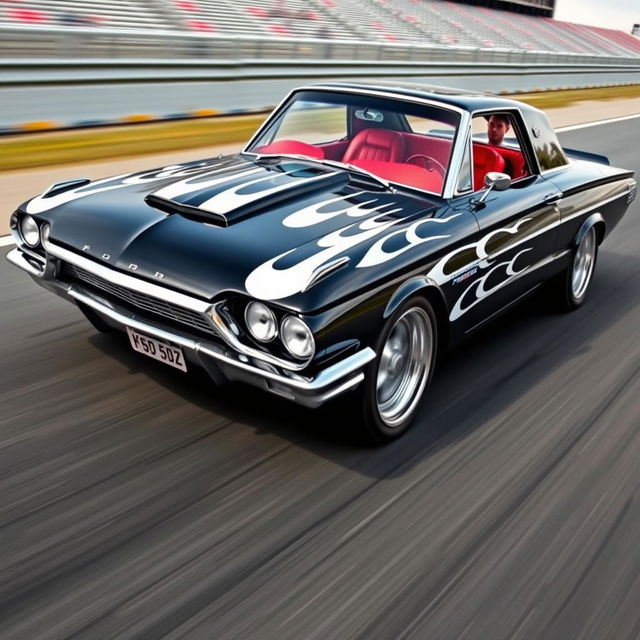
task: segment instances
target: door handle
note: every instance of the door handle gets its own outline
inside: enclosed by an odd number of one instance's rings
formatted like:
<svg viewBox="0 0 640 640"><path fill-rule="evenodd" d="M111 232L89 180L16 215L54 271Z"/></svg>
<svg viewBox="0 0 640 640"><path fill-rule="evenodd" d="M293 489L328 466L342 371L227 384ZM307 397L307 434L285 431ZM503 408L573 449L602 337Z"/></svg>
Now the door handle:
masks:
<svg viewBox="0 0 640 640"><path fill-rule="evenodd" d="M563 192L555 192L553 193L547 194L543 199L543 203L550 205L556 204L561 200L563 196Z"/></svg>

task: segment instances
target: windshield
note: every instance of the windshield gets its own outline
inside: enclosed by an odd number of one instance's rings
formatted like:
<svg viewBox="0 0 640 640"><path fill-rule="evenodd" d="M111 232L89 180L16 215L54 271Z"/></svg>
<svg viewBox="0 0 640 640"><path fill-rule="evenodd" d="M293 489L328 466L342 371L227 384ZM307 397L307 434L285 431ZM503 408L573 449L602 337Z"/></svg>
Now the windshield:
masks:
<svg viewBox="0 0 640 640"><path fill-rule="evenodd" d="M458 113L440 107L362 95L323 91L302 91L294 94L278 115L261 130L246 151L263 155L290 155L305 156L329 164L339 162L372 174L383 180L420 189L438 195L442 194L459 120Z"/></svg>

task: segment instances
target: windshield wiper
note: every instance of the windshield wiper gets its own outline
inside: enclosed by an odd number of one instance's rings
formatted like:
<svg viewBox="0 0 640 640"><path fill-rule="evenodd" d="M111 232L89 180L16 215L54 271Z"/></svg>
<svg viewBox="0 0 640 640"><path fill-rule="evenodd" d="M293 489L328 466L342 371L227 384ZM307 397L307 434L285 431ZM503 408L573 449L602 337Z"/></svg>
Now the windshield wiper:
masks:
<svg viewBox="0 0 640 640"><path fill-rule="evenodd" d="M343 169L367 176L390 191L395 193L396 189L387 180L365 169L353 164L329 159L324 159L319 161L320 163L325 165Z"/></svg>
<svg viewBox="0 0 640 640"><path fill-rule="evenodd" d="M385 179L367 170L352 164L329 159L321 159L315 158L301 154L289 154L285 153L275 154L263 154L255 153L256 159L261 160L266 160L284 158L298 160L320 165L338 168L369 177L375 182L391 192L395 193L396 189Z"/></svg>

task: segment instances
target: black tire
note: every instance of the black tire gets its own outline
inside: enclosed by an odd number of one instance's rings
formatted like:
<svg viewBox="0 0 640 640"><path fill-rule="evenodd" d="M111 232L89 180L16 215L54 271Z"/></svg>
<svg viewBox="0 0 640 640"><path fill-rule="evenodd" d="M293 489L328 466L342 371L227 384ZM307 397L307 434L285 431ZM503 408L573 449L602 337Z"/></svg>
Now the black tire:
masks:
<svg viewBox="0 0 640 640"><path fill-rule="evenodd" d="M359 389L357 400L360 404L362 417L361 434L370 444L384 444L397 438L407 431L420 407L422 399L430 384L437 356L438 330L436 316L430 303L422 297L412 297L399 306L383 326L374 348L377 355L366 371L365 379ZM405 348L400 347L404 341ZM420 354L420 360L415 359Z"/></svg>
<svg viewBox="0 0 640 640"><path fill-rule="evenodd" d="M592 226L586 232L581 239L573 254L570 265L561 273L552 280L552 287L555 291L555 299L561 311L572 311L582 306L586 299L596 266L598 251L598 236L596 228Z"/></svg>

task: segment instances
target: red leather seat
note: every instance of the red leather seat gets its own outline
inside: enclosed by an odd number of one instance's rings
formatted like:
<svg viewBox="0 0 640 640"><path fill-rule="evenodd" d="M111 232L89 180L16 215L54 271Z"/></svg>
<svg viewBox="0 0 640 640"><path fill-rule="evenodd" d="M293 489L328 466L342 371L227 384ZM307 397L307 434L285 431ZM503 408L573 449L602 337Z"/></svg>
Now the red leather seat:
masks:
<svg viewBox="0 0 640 640"><path fill-rule="evenodd" d="M351 164L369 171L382 178L428 191L433 193L440 194L442 190L443 178L438 171L434 171L430 172L423 168L415 165L401 163L369 160L364 160L354 159Z"/></svg>
<svg viewBox="0 0 640 640"><path fill-rule="evenodd" d="M505 166L505 161L498 151L489 146L473 144L473 162L474 190L478 190L484 188L484 179L487 173L495 171L504 172Z"/></svg>
<svg viewBox="0 0 640 640"><path fill-rule="evenodd" d="M294 140L280 140L257 148L252 151L262 154L294 154L305 155L319 159L324 159L325 155L322 149L306 143Z"/></svg>
<svg viewBox="0 0 640 640"><path fill-rule="evenodd" d="M350 143L343 157L343 162L351 162L354 160L367 160L389 162L403 162L405 155L405 142L402 133L384 129L375 129L369 128L363 130L356 134Z"/></svg>
<svg viewBox="0 0 640 640"><path fill-rule="evenodd" d="M496 149L505 160L505 172L509 174L514 180L526 175L527 173L525 166L525 159L523 153L517 150L504 147L499 147Z"/></svg>

